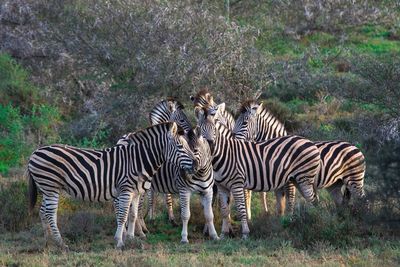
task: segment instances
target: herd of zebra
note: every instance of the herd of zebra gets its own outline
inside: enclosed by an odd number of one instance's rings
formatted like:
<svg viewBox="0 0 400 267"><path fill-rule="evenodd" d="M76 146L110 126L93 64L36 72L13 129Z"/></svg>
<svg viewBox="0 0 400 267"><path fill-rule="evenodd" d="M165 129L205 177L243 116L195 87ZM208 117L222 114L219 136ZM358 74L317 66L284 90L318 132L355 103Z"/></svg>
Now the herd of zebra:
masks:
<svg viewBox="0 0 400 267"><path fill-rule="evenodd" d="M231 230L230 206L232 194L241 225L243 239L249 236L248 221L251 217L251 191L261 192L264 211L268 211L265 192L274 191L277 202L276 207L278 215L293 214L296 188L306 200L316 205L318 201L317 189L326 188L337 206L347 204L351 197L357 199L365 198L363 187L365 168L365 160L361 151L353 145L342 141L331 141L313 142L297 135L288 135L283 124L260 103L255 100L243 102L235 119L225 108L225 103L216 104L209 90L202 90L192 97L197 125L193 128L184 112L182 104L172 97L158 103L150 113L151 127L124 135L115 146L101 150L80 148L59 144L42 147L33 152L29 160L27 174L29 181L30 209L34 208L39 191L44 195L39 213L44 231L46 247L50 235L62 249L68 249L61 236L57 224L57 213L59 197L62 192L85 201L105 201L113 199L117 224L115 236L117 248L123 248L125 239L134 237L135 233L143 237L147 229L143 219L144 195L149 197L149 218L153 216L153 204L154 192L165 193L169 219L174 221L171 194L179 194L182 224L182 243L188 243L188 223L190 216L189 200L193 191L200 194L206 223L204 229L214 241L223 237ZM220 204L222 223L220 238L215 230L212 203L217 191Z"/></svg>

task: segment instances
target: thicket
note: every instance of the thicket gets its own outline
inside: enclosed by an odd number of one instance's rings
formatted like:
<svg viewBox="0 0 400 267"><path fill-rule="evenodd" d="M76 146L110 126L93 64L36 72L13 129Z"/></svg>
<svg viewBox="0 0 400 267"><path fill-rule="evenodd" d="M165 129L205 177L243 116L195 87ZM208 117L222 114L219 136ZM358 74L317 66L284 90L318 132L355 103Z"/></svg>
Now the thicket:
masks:
<svg viewBox="0 0 400 267"><path fill-rule="evenodd" d="M400 192L400 117L399 1L322 1L318 0L286 1L128 1L121 0L105 1L68 0L42 1L18 0L1 2L0 23L19 38L28 38L27 44L37 45L32 53L15 52L19 45L11 45L13 38L9 38L10 45L0 44L0 51L6 51L13 55L23 67L7 54L0 53L0 171L4 176L13 166L20 166L37 146L58 141L80 146L101 147L112 145L123 134L148 125L147 114L154 104L162 98L171 95L177 96L186 104L188 115L192 118L189 96L205 86L209 88L218 102L226 102L231 110L236 110L240 101L261 93L260 99L284 122L290 132L303 135L314 140L344 139L353 143L365 153L367 161L366 190L372 205L383 212L374 212L379 221L398 227L399 204ZM339 223L333 235L339 235L342 225L349 234L355 221L350 221L350 228L340 222L340 218L325 215L322 219L308 213L311 222L298 218L299 224L310 223L315 227L319 224ZM325 238L316 238L308 243L319 242ZM90 216L88 228L92 228L93 220ZM301 229L289 228L293 232ZM83 216L77 215L77 222ZM42 51L37 57L36 50ZM325 236L320 231L316 235ZM17 35L22 32L31 34Z"/></svg>
<svg viewBox="0 0 400 267"><path fill-rule="evenodd" d="M57 127L60 122L60 115L57 108L48 104L41 98L39 89L33 85L29 80L29 74L13 59L9 55L0 53L0 174L6 174L11 167L17 166L26 161L27 157L36 147L47 143L56 141L58 137Z"/></svg>

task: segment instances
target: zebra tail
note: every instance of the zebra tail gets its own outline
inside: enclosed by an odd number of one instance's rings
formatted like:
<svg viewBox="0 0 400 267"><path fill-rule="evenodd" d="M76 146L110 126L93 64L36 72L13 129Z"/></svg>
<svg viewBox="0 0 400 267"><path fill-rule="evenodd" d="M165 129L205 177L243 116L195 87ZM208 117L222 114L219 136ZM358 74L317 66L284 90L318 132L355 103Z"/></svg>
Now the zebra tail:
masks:
<svg viewBox="0 0 400 267"><path fill-rule="evenodd" d="M31 214L33 210L37 201L37 195L38 195L37 191L37 187L35 182L33 179L32 175L28 169L26 172L27 177L28 175L29 177L29 184L28 188L29 200L29 210Z"/></svg>

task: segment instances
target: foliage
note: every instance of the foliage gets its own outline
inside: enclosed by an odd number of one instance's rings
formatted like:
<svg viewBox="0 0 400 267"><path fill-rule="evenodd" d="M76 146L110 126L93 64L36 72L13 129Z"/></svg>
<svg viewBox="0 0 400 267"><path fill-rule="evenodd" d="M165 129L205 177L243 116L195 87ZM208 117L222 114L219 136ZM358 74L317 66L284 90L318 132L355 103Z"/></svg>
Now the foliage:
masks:
<svg viewBox="0 0 400 267"><path fill-rule="evenodd" d="M110 134L113 139L140 126L147 126L147 111L154 105L154 100L171 95L179 95L182 100L189 101L189 95L204 87L208 87L220 93L223 99L241 100L249 97L266 86L268 82L266 58L261 55L253 45L257 33L250 27L244 27L224 19L210 6L194 2L182 1L115 1L111 4L107 1L73 1L66 3L60 1L50 5L46 2L42 3L42 16L52 18L53 37L64 45L70 54L86 59L81 61L82 65L88 69L97 69L95 73L97 80L109 81L111 89L100 96L100 105L95 107L97 116L89 113L87 117L112 129ZM59 14L56 19L53 14Z"/></svg>
<svg viewBox="0 0 400 267"><path fill-rule="evenodd" d="M7 173L10 166L14 166L20 163L22 159L22 152L25 146L20 141L23 137L23 124L19 109L14 108L10 105L4 106L0 104L0 173Z"/></svg>
<svg viewBox="0 0 400 267"><path fill-rule="evenodd" d="M61 118L57 108L53 106L43 103L44 101L39 98L39 89L33 85L28 79L28 73L7 54L0 54L0 173L6 174L10 167L17 166L24 161L34 147L50 142L58 141L58 126L61 122Z"/></svg>
<svg viewBox="0 0 400 267"><path fill-rule="evenodd" d="M27 183L24 181L18 181L7 184L0 184L0 203L2 203L0 206L0 232L10 231L14 232L18 232L25 229L30 226L31 222L31 218L28 213L28 197L27 199L28 192Z"/></svg>
<svg viewBox="0 0 400 267"><path fill-rule="evenodd" d="M38 89L31 84L29 80L29 76L28 72L21 67L18 63L7 54L3 53L0 53L0 104L5 105L11 104L20 108L20 109L23 114L28 113L31 109L34 103L39 102Z"/></svg>
<svg viewBox="0 0 400 267"><path fill-rule="evenodd" d="M373 21L376 23L383 23L398 19L393 9L399 8L398 1L374 1L373 5L370 0L359 0L355 1L337 0L322 1L322 0L302 0L298 1L271 1L270 10L280 15L272 17L277 20L278 25L281 24L287 34L304 35L314 31L336 32L341 31L347 28L367 24Z"/></svg>

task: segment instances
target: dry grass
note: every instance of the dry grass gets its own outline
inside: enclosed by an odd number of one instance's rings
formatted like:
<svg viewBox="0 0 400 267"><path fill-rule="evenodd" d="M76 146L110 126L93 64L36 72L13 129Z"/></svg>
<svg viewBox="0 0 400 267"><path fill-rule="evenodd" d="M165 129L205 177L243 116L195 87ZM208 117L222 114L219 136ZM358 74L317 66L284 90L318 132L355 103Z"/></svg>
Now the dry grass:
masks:
<svg viewBox="0 0 400 267"><path fill-rule="evenodd" d="M265 217L259 215L259 199L254 197L254 220L251 226L253 234L249 241L236 238L213 242L202 236L203 216L197 196L192 199L192 217L189 230L190 245L180 245L180 227L173 227L167 221L167 219L160 196L155 222L147 224L151 232L146 240L137 240L127 243L126 249L122 251L115 250L113 236L115 228L114 215L109 205L78 204L64 199L64 209L60 211L59 227L71 250L68 254L62 253L52 244L49 249L43 250L43 233L37 217L29 230L15 233L7 232L0 234L0 266L101 266L185 266L189 264L193 266L225 266L229 265L242 266L246 265L255 266L341 266L346 265L369 266L397 266L400 261L400 240L381 234L362 237L363 231L354 233L353 241L342 245L334 240L316 234L317 240L303 238L304 233L313 231L301 230L307 226L296 225L284 219L280 220L273 216ZM324 225L337 215L328 213L311 213L309 220L297 219L300 223L309 223L316 233L324 234ZM216 224L219 231L220 225L219 215L216 211ZM270 209L273 209L273 197L269 196ZM175 214L179 223L179 211L175 208ZM298 244L303 240L310 241L307 245ZM332 227L332 224L327 224L326 227ZM330 231L340 231L335 228ZM337 239L341 238L339 232ZM237 231L236 236L240 236Z"/></svg>

